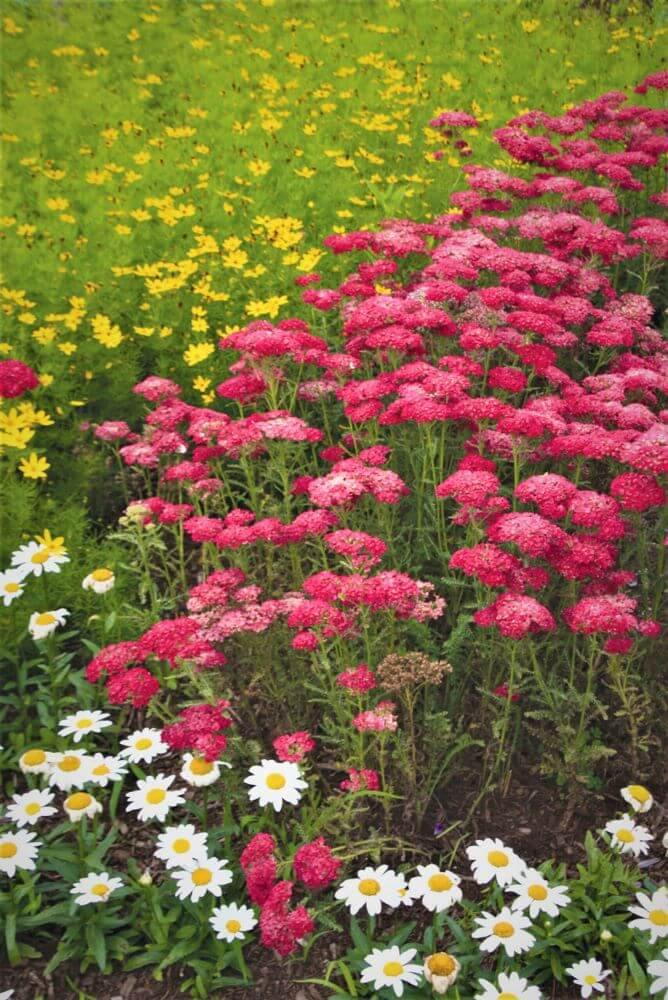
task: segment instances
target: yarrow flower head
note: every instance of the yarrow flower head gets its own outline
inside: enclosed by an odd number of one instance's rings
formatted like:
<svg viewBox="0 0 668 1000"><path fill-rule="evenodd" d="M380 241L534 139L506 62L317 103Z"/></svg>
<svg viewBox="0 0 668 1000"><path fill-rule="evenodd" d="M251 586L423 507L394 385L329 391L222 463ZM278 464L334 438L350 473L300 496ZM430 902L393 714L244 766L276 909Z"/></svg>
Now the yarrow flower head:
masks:
<svg viewBox="0 0 668 1000"><path fill-rule="evenodd" d="M302 845L297 851L293 860L293 864L296 877L309 889L316 890L325 888L336 880L342 862L333 855L330 847L325 843L324 838L320 837L310 843Z"/></svg>
<svg viewBox="0 0 668 1000"><path fill-rule="evenodd" d="M299 762L303 760L306 755L314 749L316 745L315 741L307 731L299 731L291 734L285 734L274 739L272 744L280 761L295 762Z"/></svg>

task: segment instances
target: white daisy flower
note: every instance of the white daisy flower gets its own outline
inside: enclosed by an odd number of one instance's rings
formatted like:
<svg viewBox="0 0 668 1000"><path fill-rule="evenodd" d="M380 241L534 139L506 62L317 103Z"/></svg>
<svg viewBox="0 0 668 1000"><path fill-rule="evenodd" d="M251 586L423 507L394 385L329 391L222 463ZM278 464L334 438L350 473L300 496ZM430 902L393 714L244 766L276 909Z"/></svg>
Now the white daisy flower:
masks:
<svg viewBox="0 0 668 1000"><path fill-rule="evenodd" d="M335 898L344 901L353 916L364 907L369 915L376 915L380 913L383 905L395 908L402 904L401 892L406 889L405 877L390 870L386 864L376 868L368 867L359 870L356 877L344 880L335 893Z"/></svg>
<svg viewBox="0 0 668 1000"><path fill-rule="evenodd" d="M457 959L445 952L439 952L428 956L424 961L423 972L425 978L437 995L444 995L456 980L461 967Z"/></svg>
<svg viewBox="0 0 668 1000"><path fill-rule="evenodd" d="M139 810L138 817L141 822L152 820L164 821L170 809L185 802L184 794L179 790L170 790L171 785L175 779L174 775L166 776L162 774L138 780L138 786L136 790L128 793L126 809L130 811Z"/></svg>
<svg viewBox="0 0 668 1000"><path fill-rule="evenodd" d="M476 995L474 1000L541 1000L542 995L538 987L529 985L528 980L521 978L515 971L508 974L500 973L498 979L498 987L486 980L477 980L483 988L483 992Z"/></svg>
<svg viewBox="0 0 668 1000"><path fill-rule="evenodd" d="M71 750L64 753L55 753L50 755L51 761L51 769L49 775L49 784L57 787L63 791L68 791L75 787L79 787L90 781L90 774L91 758L83 751Z"/></svg>
<svg viewBox="0 0 668 1000"><path fill-rule="evenodd" d="M486 838L467 848L466 852L470 860L474 878L478 884L485 884L495 879L499 885L503 887L508 885L519 877L526 868L525 862L511 849L505 846L499 838Z"/></svg>
<svg viewBox="0 0 668 1000"><path fill-rule="evenodd" d="M74 895L76 905L96 904L106 902L111 894L117 889L122 887L123 883L119 877L112 877L106 872L101 873L91 873L79 880L72 886L70 893Z"/></svg>
<svg viewBox="0 0 668 1000"><path fill-rule="evenodd" d="M515 884L508 887L507 891L518 896L511 905L512 910L528 910L531 919L536 919L540 913L545 913L552 917L557 917L560 908L567 905L570 901L570 896L566 893L566 886L550 886L544 876L537 870L529 867L520 877Z"/></svg>
<svg viewBox="0 0 668 1000"><path fill-rule="evenodd" d="M35 840L37 834L21 830L15 832L9 831L0 834L0 871L12 878L17 869L35 870L35 860L42 842Z"/></svg>
<svg viewBox="0 0 668 1000"><path fill-rule="evenodd" d="M565 970L566 972L580 988L582 1000L587 1000L594 990L601 993L605 992L604 979L611 974L611 970L604 970L603 964L596 958L581 960Z"/></svg>
<svg viewBox="0 0 668 1000"><path fill-rule="evenodd" d="M102 804L87 792L78 791L66 797L63 806L71 822L78 822L85 817L90 818L102 811Z"/></svg>
<svg viewBox="0 0 668 1000"><path fill-rule="evenodd" d="M622 854L631 853L636 858L649 852L649 843L654 839L647 828L635 824L634 820L627 813L620 820L612 820L607 823L604 829L611 837L611 846L620 849Z"/></svg>
<svg viewBox="0 0 668 1000"><path fill-rule="evenodd" d="M57 609L44 612L34 612L30 617L28 625L28 629L33 639L38 641L51 635L58 627L65 624L65 618L69 616L70 612L64 608Z"/></svg>
<svg viewBox="0 0 668 1000"><path fill-rule="evenodd" d="M650 986L649 994L655 994L665 990L668 996L668 948L662 951L662 958L651 961L647 966L647 970L650 976L655 977Z"/></svg>
<svg viewBox="0 0 668 1000"><path fill-rule="evenodd" d="M11 564L16 570L22 579L30 575L39 576L43 573L59 573L61 565L70 561L69 557L63 553L54 553L50 548L35 541L31 541L19 547L12 555Z"/></svg>
<svg viewBox="0 0 668 1000"><path fill-rule="evenodd" d="M96 785L101 787L105 787L111 782L120 781L127 772L127 766L126 762L117 757L111 755L107 756L101 753L96 753L90 757L90 781Z"/></svg>
<svg viewBox="0 0 668 1000"><path fill-rule="evenodd" d="M9 606L14 600L22 596L24 590L23 577L15 570L10 569L0 574L0 596L5 607Z"/></svg>
<svg viewBox="0 0 668 1000"><path fill-rule="evenodd" d="M630 906L630 912L637 915L638 919L630 921L630 926L650 933L650 941L653 945L656 940L664 938L668 935L668 891L666 886L662 886L653 892L651 897L644 893L640 892L635 895L640 906Z"/></svg>
<svg viewBox="0 0 668 1000"><path fill-rule="evenodd" d="M47 789L40 790L35 789L25 793L13 795L11 804L6 809L6 816L20 828L27 825L33 825L41 819L57 813L57 808L50 806L55 796Z"/></svg>
<svg viewBox="0 0 668 1000"><path fill-rule="evenodd" d="M168 752L170 747L162 741L160 729L144 728L134 732L120 742L123 748L118 755L128 758L132 764L149 764L158 756Z"/></svg>
<svg viewBox="0 0 668 1000"><path fill-rule="evenodd" d="M653 804L653 798L648 789L641 785L633 784L620 789L621 794L624 799L632 808L636 812L643 813L649 811Z"/></svg>
<svg viewBox="0 0 668 1000"><path fill-rule="evenodd" d="M205 856L195 860L183 870L175 870L170 873L177 885L176 895L178 899L190 898L194 903L208 893L220 898L222 891L222 887L230 883L233 879L233 874L229 869L227 860Z"/></svg>
<svg viewBox="0 0 668 1000"><path fill-rule="evenodd" d="M91 733L97 734L113 723L108 713L97 710L91 711L81 710L62 719L59 723L59 735L63 737L72 736L75 743L79 743L83 737Z"/></svg>
<svg viewBox="0 0 668 1000"><path fill-rule="evenodd" d="M167 828L157 839L155 856L164 862L168 869L177 868L183 868L193 862L206 857L208 852L206 833L196 831L192 824L183 824Z"/></svg>
<svg viewBox="0 0 668 1000"><path fill-rule="evenodd" d="M307 782L301 778L301 772L297 764L292 762L283 762L263 759L261 764L251 767L249 776L243 782L251 786L248 794L251 801L259 801L260 806L272 805L275 811L279 812L285 802L296 806L300 801L303 789L307 788Z"/></svg>
<svg viewBox="0 0 668 1000"><path fill-rule="evenodd" d="M365 956L366 967L362 971L360 979L362 983L373 983L374 990L379 990L385 987L391 987L397 997L402 997L404 990L404 984L414 986L418 984L422 977L422 966L415 964L411 964L411 960L416 954L416 949L412 948L402 952L397 945L386 949L373 949L370 955Z"/></svg>
<svg viewBox="0 0 668 1000"><path fill-rule="evenodd" d="M98 594L102 594L113 588L115 584L115 577L112 571L106 568L98 568L86 576L82 582L82 587L87 590L91 589Z"/></svg>
<svg viewBox="0 0 668 1000"><path fill-rule="evenodd" d="M24 773L47 774L51 771L52 764L49 754L41 748L35 748L24 751L20 757L18 763L20 770Z"/></svg>
<svg viewBox="0 0 668 1000"><path fill-rule="evenodd" d="M668 854L668 832L667 830L662 839L662 845L663 847L666 851Z"/></svg>
<svg viewBox="0 0 668 1000"><path fill-rule="evenodd" d="M257 919L253 910L249 907L233 902L213 909L209 921L218 939L224 940L230 943L235 940L243 940L247 932L257 925Z"/></svg>
<svg viewBox="0 0 668 1000"><path fill-rule="evenodd" d="M184 762L180 772L181 778L189 784L198 787L204 787L214 783L220 776L220 765L218 761L210 762L203 758L189 753L185 753L183 759Z"/></svg>
<svg viewBox="0 0 668 1000"><path fill-rule="evenodd" d="M531 926L531 921L523 914L513 912L507 907L503 907L499 914L484 912L481 917L476 917L475 921L478 926L471 936L482 939L480 946L482 952L494 952L499 946L503 947L509 957L528 951L534 945L535 937L525 929Z"/></svg>
<svg viewBox="0 0 668 1000"><path fill-rule="evenodd" d="M460 888L460 877L448 870L442 871L434 863L424 866L417 865L419 875L410 879L409 886L409 894L412 899L420 899L425 908L432 912L441 912L462 899L463 894Z"/></svg>

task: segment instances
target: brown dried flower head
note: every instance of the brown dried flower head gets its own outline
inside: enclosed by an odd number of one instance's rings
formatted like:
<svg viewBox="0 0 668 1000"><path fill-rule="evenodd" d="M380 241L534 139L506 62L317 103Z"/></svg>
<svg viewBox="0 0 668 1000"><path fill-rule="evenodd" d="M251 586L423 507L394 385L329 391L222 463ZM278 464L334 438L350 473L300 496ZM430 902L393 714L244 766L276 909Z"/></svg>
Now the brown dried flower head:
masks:
<svg viewBox="0 0 668 1000"><path fill-rule="evenodd" d="M445 675L452 672L452 665L446 660L434 661L424 654L416 652L404 654L390 654L381 661L376 670L378 680L381 686L387 690L398 690L408 687L423 684L440 684Z"/></svg>

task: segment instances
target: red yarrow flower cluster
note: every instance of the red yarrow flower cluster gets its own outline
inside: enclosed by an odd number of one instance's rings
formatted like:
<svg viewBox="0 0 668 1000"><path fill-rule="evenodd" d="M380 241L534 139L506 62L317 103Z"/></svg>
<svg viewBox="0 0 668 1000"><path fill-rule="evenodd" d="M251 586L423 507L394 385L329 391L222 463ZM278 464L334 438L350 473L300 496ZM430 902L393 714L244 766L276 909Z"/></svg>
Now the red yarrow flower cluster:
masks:
<svg viewBox="0 0 668 1000"><path fill-rule="evenodd" d="M39 380L33 369L23 362L14 359L0 360L0 398L9 399L20 397L28 391L35 388L39 385Z"/></svg>
<svg viewBox="0 0 668 1000"><path fill-rule="evenodd" d="M162 734L164 741L175 751L191 750L211 761L217 760L227 747L227 739L223 732L233 724L227 712L231 703L223 698L214 705L202 704L191 706L182 710L176 722L164 728Z"/></svg>
<svg viewBox="0 0 668 1000"><path fill-rule="evenodd" d="M315 840L300 847L294 856L293 864L296 877L309 889L317 890L326 888L335 881L341 868L342 862L334 856L331 849L325 842L324 837L320 837Z"/></svg>
<svg viewBox="0 0 668 1000"><path fill-rule="evenodd" d="M299 731L289 734L285 734L274 739L272 744L280 761L295 762L299 762L303 760L307 753L311 752L316 746L315 741L307 731Z"/></svg>

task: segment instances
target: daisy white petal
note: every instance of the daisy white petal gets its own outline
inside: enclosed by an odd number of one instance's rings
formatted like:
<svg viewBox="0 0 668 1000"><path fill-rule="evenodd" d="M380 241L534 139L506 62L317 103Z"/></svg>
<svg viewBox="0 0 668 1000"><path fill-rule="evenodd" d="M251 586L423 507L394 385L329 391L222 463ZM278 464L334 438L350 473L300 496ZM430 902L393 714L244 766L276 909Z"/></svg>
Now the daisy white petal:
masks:
<svg viewBox="0 0 668 1000"><path fill-rule="evenodd" d="M260 765L251 767L249 776L243 781L251 787L248 794L251 801L258 801L261 807L271 805L276 812L280 811L285 802L295 806L299 803L303 790L308 787L307 782L302 779L300 769L296 763L271 760L264 759Z"/></svg>
<svg viewBox="0 0 668 1000"><path fill-rule="evenodd" d="M508 907L504 907L498 914L485 912L474 920L478 926L472 933L472 937L482 939L480 946L482 952L492 952L501 946L505 951L509 957L531 950L536 938L526 930L531 926L530 920L522 914L511 911Z"/></svg>
<svg viewBox="0 0 668 1000"><path fill-rule="evenodd" d="M87 735L99 733L105 728L112 725L112 720L107 713L98 710L90 711L82 710L62 719L59 724L59 735L63 737L71 736L76 744Z"/></svg>
<svg viewBox="0 0 668 1000"><path fill-rule="evenodd" d="M25 793L13 795L11 804L6 809L6 816L20 828L27 825L33 825L41 819L57 813L57 809L51 806L55 796L47 789L40 790L35 789Z"/></svg>
<svg viewBox="0 0 668 1000"><path fill-rule="evenodd" d="M486 838L467 848L466 852L470 860L475 880L480 884L486 884L495 879L500 886L506 886L517 879L526 868L526 864L513 850L509 848L498 838Z"/></svg>
<svg viewBox="0 0 668 1000"><path fill-rule="evenodd" d="M245 905L240 906L233 902L213 909L209 921L213 928L217 938L224 940L230 943L235 940L243 940L247 932L257 925L257 919L253 910Z"/></svg>
<svg viewBox="0 0 668 1000"><path fill-rule="evenodd" d="M565 970L566 972L580 988L580 995L585 1000L592 995L593 990L604 994L605 986L603 980L611 974L611 970L605 970L602 963L597 959L591 958L585 960L581 960Z"/></svg>
<svg viewBox="0 0 668 1000"><path fill-rule="evenodd" d="M185 802L184 794L179 790L169 790L175 779L174 775L166 776L162 774L138 780L137 789L128 793L126 811L138 811L138 819L143 822L153 820L164 821L170 809Z"/></svg>
<svg viewBox="0 0 668 1000"><path fill-rule="evenodd" d="M112 877L106 872L100 873L91 873L76 882L69 891L75 896L75 903L80 906L91 904L97 904L106 902L112 893L123 885L122 880L116 877Z"/></svg>
<svg viewBox="0 0 668 1000"><path fill-rule="evenodd" d="M345 879L335 894L335 898L344 901L353 915L364 908L369 915L379 915L383 906L395 908L402 904L402 891L406 889L404 876L389 870L387 864L376 868L367 867L360 870L355 878Z"/></svg>
<svg viewBox="0 0 668 1000"><path fill-rule="evenodd" d="M170 873L177 886L176 896L180 899L190 898L195 903L209 892L216 897L221 897L223 887L232 881L233 875L227 866L227 860L205 856L194 861L182 870L175 870Z"/></svg>
<svg viewBox="0 0 668 1000"><path fill-rule="evenodd" d="M22 830L14 832L8 831L0 835L0 871L12 878L17 869L35 870L35 860L42 842L35 840L36 834Z"/></svg>

